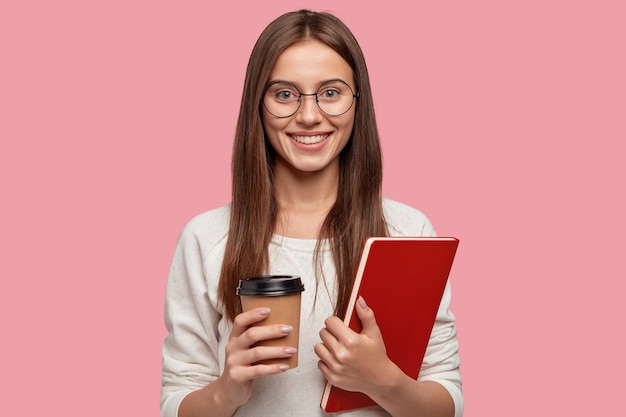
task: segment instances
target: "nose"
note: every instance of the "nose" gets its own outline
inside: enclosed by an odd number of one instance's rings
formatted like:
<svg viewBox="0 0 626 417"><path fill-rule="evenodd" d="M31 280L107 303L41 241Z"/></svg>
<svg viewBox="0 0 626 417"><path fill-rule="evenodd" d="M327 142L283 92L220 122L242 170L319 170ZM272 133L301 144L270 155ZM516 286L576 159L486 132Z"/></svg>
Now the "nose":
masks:
<svg viewBox="0 0 626 417"><path fill-rule="evenodd" d="M296 120L304 124L314 124L320 122L323 117L322 113L318 106L317 102L317 98L316 94L302 94L300 99L301 101L299 108L296 113Z"/></svg>

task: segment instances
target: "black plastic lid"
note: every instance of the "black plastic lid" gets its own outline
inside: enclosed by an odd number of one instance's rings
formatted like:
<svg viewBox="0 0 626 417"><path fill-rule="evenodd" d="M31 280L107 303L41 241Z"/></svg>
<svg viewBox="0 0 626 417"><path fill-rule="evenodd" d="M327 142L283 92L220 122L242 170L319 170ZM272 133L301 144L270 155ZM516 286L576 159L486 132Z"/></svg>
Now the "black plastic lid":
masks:
<svg viewBox="0 0 626 417"><path fill-rule="evenodd" d="M277 296L295 294L304 291L304 287L299 276L275 275L266 275L264 276L259 276L239 281L239 285L237 289L237 294L241 296Z"/></svg>

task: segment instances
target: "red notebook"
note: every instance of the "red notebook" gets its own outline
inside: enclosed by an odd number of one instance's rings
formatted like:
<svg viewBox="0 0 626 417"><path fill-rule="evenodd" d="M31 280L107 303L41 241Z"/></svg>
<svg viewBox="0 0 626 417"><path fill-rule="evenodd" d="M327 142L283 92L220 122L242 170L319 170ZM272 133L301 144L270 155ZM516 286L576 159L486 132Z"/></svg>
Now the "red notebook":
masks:
<svg viewBox="0 0 626 417"><path fill-rule="evenodd" d="M344 321L351 329L361 332L361 325L354 308L358 295L363 296L369 307L373 309L384 340L388 356L396 364L410 377L417 379L436 316L456 252L459 240L453 237L373 237L366 241ZM321 401L321 407L327 412L337 412L376 405L376 403L363 393L346 391L327 383ZM403 317L411 318L399 325L398 319Z"/></svg>

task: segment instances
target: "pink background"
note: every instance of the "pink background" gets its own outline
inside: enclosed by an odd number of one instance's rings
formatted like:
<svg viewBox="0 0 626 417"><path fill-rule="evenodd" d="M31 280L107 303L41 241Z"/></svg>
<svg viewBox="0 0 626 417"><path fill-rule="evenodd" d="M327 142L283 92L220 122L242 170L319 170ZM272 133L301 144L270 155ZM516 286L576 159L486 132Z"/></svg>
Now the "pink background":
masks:
<svg viewBox="0 0 626 417"><path fill-rule="evenodd" d="M385 195L416 206L429 216L441 235L455 235L462 240L453 272L453 308L458 318L467 417L550 415L619 415L624 385L624 281L626 96L626 12L621 1L430 1L426 2L300 1L247 2L61 1L4 1L0 6L0 121L1 263L0 306L3 395L1 415L156 416L158 412L164 287L178 232L193 215L229 201L230 151L246 62L257 35L277 14L302 7L332 10L352 28L368 59L385 158Z"/></svg>

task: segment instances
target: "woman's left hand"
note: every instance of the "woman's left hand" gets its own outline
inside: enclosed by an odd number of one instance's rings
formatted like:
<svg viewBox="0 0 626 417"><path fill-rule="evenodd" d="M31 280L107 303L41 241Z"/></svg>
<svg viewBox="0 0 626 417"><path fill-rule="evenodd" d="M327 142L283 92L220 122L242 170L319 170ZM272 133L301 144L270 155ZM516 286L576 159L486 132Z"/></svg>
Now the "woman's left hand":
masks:
<svg viewBox="0 0 626 417"><path fill-rule="evenodd" d="M335 316L326 319L324 328L320 331L321 343L317 344L314 349L320 359L318 366L325 377L331 384L348 391L358 391L367 394L372 393L384 386L391 386L402 372L387 356L383 339L372 309L368 307L361 296L355 306L358 316L362 324L362 333L357 333L344 324L342 320Z"/></svg>

